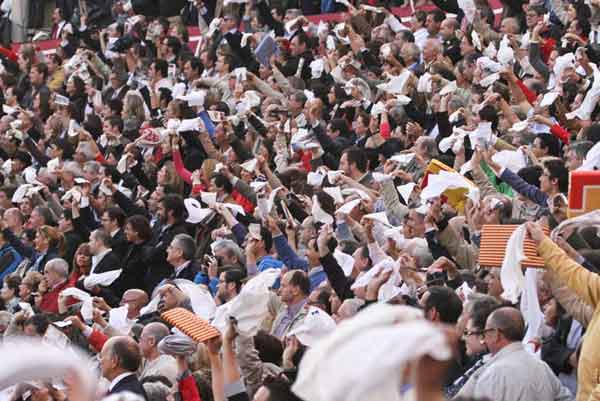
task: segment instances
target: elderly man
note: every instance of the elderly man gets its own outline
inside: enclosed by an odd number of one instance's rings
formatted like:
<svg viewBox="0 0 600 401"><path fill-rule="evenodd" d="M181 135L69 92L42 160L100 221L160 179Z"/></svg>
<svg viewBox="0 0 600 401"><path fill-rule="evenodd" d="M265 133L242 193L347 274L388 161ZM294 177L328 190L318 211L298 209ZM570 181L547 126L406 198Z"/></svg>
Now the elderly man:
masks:
<svg viewBox="0 0 600 401"><path fill-rule="evenodd" d="M44 270L44 278L46 281L48 289L43 295L39 308L42 312L49 313L59 313L58 300L59 296L62 291L70 286L68 282L69 268L68 264L64 259L57 258L46 263Z"/></svg>
<svg viewBox="0 0 600 401"><path fill-rule="evenodd" d="M178 234L173 239L167 249L167 261L174 269L169 279L185 279L193 281L198 271L200 271L200 266L193 260L196 250L195 243L192 237L186 234Z"/></svg>
<svg viewBox="0 0 600 401"><path fill-rule="evenodd" d="M282 279L279 294L282 304L278 313L272 325L271 334L279 338L283 339L291 329L301 324L307 312L305 306L308 300L310 293L310 282L305 272L294 270L285 274Z"/></svg>
<svg viewBox="0 0 600 401"><path fill-rule="evenodd" d="M149 376L165 376L174 386L177 382L177 375L178 369L176 360L170 355L161 354L158 349L159 342L164 338L169 335L169 329L165 324L158 322L147 324L142 331L139 341L140 350L143 357L142 366L140 377L142 379Z"/></svg>
<svg viewBox="0 0 600 401"><path fill-rule="evenodd" d="M548 365L525 350L522 341L525 334L525 323L519 310L511 307L502 307L493 312L488 318L483 333L483 339L491 355L490 359L476 372L472 375L456 397L475 398L487 398L500 401L535 400L571 400L571 394L560 382Z"/></svg>
<svg viewBox="0 0 600 401"><path fill-rule="evenodd" d="M138 395L145 400L146 395L140 383L136 374L141 362L141 355L139 346L131 337L119 336L110 339L105 343L100 354L100 359L102 376L107 379L110 383L108 390L108 394L117 394L128 391Z"/></svg>

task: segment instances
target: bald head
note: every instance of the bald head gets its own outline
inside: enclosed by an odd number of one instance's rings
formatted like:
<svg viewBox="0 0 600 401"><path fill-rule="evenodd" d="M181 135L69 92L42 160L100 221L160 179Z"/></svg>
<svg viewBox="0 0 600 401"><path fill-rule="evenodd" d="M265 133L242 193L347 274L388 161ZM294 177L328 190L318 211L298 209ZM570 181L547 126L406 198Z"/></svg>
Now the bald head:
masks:
<svg viewBox="0 0 600 401"><path fill-rule="evenodd" d="M157 344L165 337L169 335L169 331L168 327L164 324L159 322L155 322L149 324L145 326L142 332L142 337L148 336L154 340L155 344Z"/></svg>
<svg viewBox="0 0 600 401"><path fill-rule="evenodd" d="M487 328L497 328L509 342L517 342L522 341L525 333L525 324L521 313L518 309L511 307L503 307L496 310L488 317Z"/></svg>
<svg viewBox="0 0 600 401"><path fill-rule="evenodd" d="M149 298L145 291L138 289L131 289L124 292L121 301L121 305L128 304L128 318L132 319L138 316L141 308L145 306L149 302Z"/></svg>

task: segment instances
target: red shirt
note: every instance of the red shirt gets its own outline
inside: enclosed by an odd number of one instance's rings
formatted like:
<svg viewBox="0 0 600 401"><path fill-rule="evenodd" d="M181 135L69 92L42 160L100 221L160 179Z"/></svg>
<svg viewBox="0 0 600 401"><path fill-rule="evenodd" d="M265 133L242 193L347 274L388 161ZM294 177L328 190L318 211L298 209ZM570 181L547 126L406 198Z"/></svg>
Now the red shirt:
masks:
<svg viewBox="0 0 600 401"><path fill-rule="evenodd" d="M45 293L42 298L40 305L40 311L47 313L59 313L58 304L58 299L59 295L63 290L72 286L68 281L64 281L64 282ZM78 302L74 300L70 300L68 304L73 304Z"/></svg>

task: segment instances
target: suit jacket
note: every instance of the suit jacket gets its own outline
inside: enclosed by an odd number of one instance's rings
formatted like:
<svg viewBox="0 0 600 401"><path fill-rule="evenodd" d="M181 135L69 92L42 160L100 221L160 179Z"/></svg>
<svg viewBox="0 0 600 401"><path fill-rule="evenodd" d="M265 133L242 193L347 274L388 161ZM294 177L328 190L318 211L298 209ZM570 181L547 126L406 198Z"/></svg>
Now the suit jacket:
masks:
<svg viewBox="0 0 600 401"><path fill-rule="evenodd" d="M170 280L179 279L184 279L194 281L196 275L201 269L201 265L195 261L191 261L182 271L177 274L173 271L169 278Z"/></svg>
<svg viewBox="0 0 600 401"><path fill-rule="evenodd" d="M115 235L115 236L111 238L110 243L111 248L113 253L119 258L123 258L124 257L129 245L125 235L123 229L119 229Z"/></svg>
<svg viewBox="0 0 600 401"><path fill-rule="evenodd" d="M147 399L146 394L143 388L136 375L137 374L131 374L120 381L116 384L112 390L110 390L108 394L116 394L127 391L131 392L140 396L144 399Z"/></svg>
<svg viewBox="0 0 600 401"><path fill-rule="evenodd" d="M107 103L109 101L115 96L122 101L129 90L130 88L126 85L125 85L115 94L115 89L111 87L108 88L104 93L102 97L103 103Z"/></svg>
<svg viewBox="0 0 600 401"><path fill-rule="evenodd" d="M94 271L95 274L104 273L108 271L114 270L121 269L122 257L113 250L112 250L103 257L99 263L95 266Z"/></svg>

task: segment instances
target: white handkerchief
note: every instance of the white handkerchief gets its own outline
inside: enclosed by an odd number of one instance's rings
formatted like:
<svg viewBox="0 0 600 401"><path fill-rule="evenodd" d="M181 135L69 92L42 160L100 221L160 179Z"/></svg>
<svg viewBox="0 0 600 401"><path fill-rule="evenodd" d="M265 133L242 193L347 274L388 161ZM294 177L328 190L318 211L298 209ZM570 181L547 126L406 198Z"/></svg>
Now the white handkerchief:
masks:
<svg viewBox="0 0 600 401"><path fill-rule="evenodd" d="M177 132L196 131L200 130L200 120L199 118L196 118L192 119L188 119L182 120L180 124L177 129Z"/></svg>
<svg viewBox="0 0 600 401"><path fill-rule="evenodd" d="M220 204L234 212L234 214L241 215L245 215L245 211L244 211L243 207L237 204L227 203Z"/></svg>
<svg viewBox="0 0 600 401"><path fill-rule="evenodd" d="M189 95L180 96L176 99L182 100L188 103L188 105L193 106L203 106L205 101L206 93L205 91L195 91L188 94Z"/></svg>
<svg viewBox="0 0 600 401"><path fill-rule="evenodd" d="M440 90L439 94L442 96L446 95L447 94L455 92L458 89L456 81L451 81Z"/></svg>
<svg viewBox="0 0 600 401"><path fill-rule="evenodd" d="M324 224L332 224L334 221L333 217L322 209L319 203L316 195L313 195L312 202L313 202L312 209L312 214L316 221L320 222Z"/></svg>
<svg viewBox="0 0 600 401"><path fill-rule="evenodd" d="M379 213L374 213L368 214L363 216L363 218L368 219L370 219L381 223L389 227L391 227L391 225L389 221L385 212L377 212Z"/></svg>
<svg viewBox="0 0 600 401"><path fill-rule="evenodd" d="M325 176L317 172L309 172L307 176L307 183L310 185L314 187L318 187L322 186L323 181L325 177Z"/></svg>
<svg viewBox="0 0 600 401"><path fill-rule="evenodd" d="M118 331L122 333L128 333L131 327L131 324L127 318L128 312L128 304L124 304L123 306L116 308L111 309L109 312L109 317L108 324L114 328Z"/></svg>
<svg viewBox="0 0 600 401"><path fill-rule="evenodd" d="M353 211L352 210L362 202L362 199L356 199L349 202L348 202L336 210L336 213L349 214Z"/></svg>
<svg viewBox="0 0 600 401"><path fill-rule="evenodd" d="M388 179L391 179L392 177L390 175L377 172L373 172L372 174L373 178L376 182L382 182Z"/></svg>
<svg viewBox="0 0 600 401"><path fill-rule="evenodd" d="M498 73L493 73L480 80L479 84L483 87L488 87L492 85L492 84L500 79L500 74Z"/></svg>
<svg viewBox="0 0 600 401"><path fill-rule="evenodd" d="M408 183L403 185L398 186L397 189L400 194L405 202L408 203L411 195L417 183L411 182Z"/></svg>
<svg viewBox="0 0 600 401"><path fill-rule="evenodd" d="M203 221L203 220L214 212L213 210L206 208L202 208L200 202L194 198L188 198L184 200L184 204L188 213L188 217L185 221L192 224L197 224Z"/></svg>
<svg viewBox="0 0 600 401"><path fill-rule="evenodd" d="M217 194L213 192L201 192L201 200L210 207L212 207L216 202L217 198Z"/></svg>
<svg viewBox="0 0 600 401"><path fill-rule="evenodd" d="M332 170L327 172L328 181L331 183L335 182L337 178L344 174L345 173L341 170Z"/></svg>
<svg viewBox="0 0 600 401"><path fill-rule="evenodd" d="M324 187L322 190L333 198L336 204L342 204L344 201L343 194L342 196L341 188L338 186L334 187Z"/></svg>
<svg viewBox="0 0 600 401"><path fill-rule="evenodd" d="M540 103L540 107L547 107L552 105L556 100L560 94L559 92L547 92L543 97Z"/></svg>
<svg viewBox="0 0 600 401"><path fill-rule="evenodd" d="M404 165L408 164L414 157L416 155L413 153L408 153L404 154L400 154L394 155L389 159L400 164L400 165Z"/></svg>
<svg viewBox="0 0 600 401"><path fill-rule="evenodd" d="M241 167L245 170L251 173L253 173L255 172L258 161L256 158L253 158L241 164L240 167Z"/></svg>
<svg viewBox="0 0 600 401"><path fill-rule="evenodd" d="M116 269L118 270L113 270L102 273L95 274L91 274L84 279L84 288L89 290L96 286L110 286L120 275L123 269Z"/></svg>

